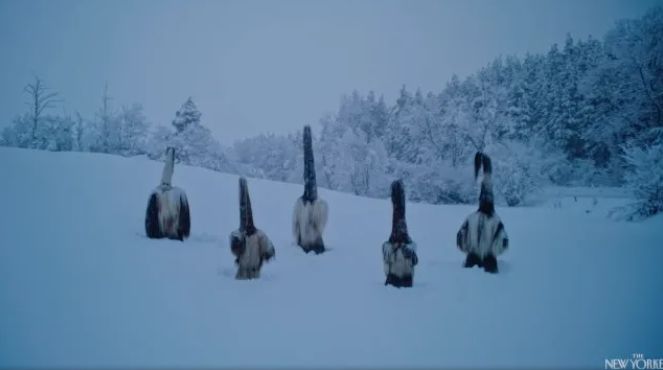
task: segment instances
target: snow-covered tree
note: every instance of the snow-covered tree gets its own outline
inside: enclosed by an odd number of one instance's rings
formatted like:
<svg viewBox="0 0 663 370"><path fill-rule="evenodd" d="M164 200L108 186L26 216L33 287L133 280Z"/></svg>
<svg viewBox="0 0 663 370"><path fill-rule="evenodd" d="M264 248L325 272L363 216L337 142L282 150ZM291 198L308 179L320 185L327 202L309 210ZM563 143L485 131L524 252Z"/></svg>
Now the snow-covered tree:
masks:
<svg viewBox="0 0 663 370"><path fill-rule="evenodd" d="M439 147L440 145L445 158L449 160L454 168L458 167L462 162L464 158L468 157L468 153L472 151L465 138L465 134L464 127L469 120L468 113L469 111L467 102L464 95L464 91L458 76L454 75L439 96L439 125L432 127L430 134L430 141Z"/></svg>
<svg viewBox="0 0 663 370"><path fill-rule="evenodd" d="M85 137L86 147L93 152L97 152L115 154L123 154L125 151L125 145L123 141L121 117L111 105L112 98L109 94L107 83L104 87L101 101L101 105L95 113L94 118L88 122Z"/></svg>
<svg viewBox="0 0 663 370"><path fill-rule="evenodd" d="M299 145L301 145L301 140L297 141L294 135L280 136L271 134L269 135L261 135L237 141L234 145L233 149L237 160L239 164L244 166L243 173L251 176L265 178L278 181L289 181L297 176L301 177L301 171L298 171L297 160L301 152Z"/></svg>
<svg viewBox="0 0 663 370"><path fill-rule="evenodd" d="M44 124L40 134L45 145L45 149L53 151L71 151L74 147L74 130L75 122L70 116L49 116L44 118Z"/></svg>
<svg viewBox="0 0 663 370"><path fill-rule="evenodd" d="M29 105L30 107L31 131L30 129L31 135L30 135L32 143L29 147L43 147L43 137L40 137L39 132L39 127L44 117L44 113L49 109L54 108L58 101L58 93L53 91L44 85L43 81L35 75L34 82L27 85L24 91L29 95L30 101Z"/></svg>
<svg viewBox="0 0 663 370"><path fill-rule="evenodd" d="M162 125L157 125L152 131L150 135L146 145L146 149L148 156L153 159L160 159L164 158L165 148L167 148L169 144L169 140L173 132L169 127Z"/></svg>
<svg viewBox="0 0 663 370"><path fill-rule="evenodd" d="M622 84L630 85L638 99L629 99L634 106L628 107L638 115L635 122L648 127L663 126L663 57L663 7L659 6L652 9L641 19L619 21L613 29L605 37L605 48L610 60L615 61L625 73L622 74Z"/></svg>
<svg viewBox="0 0 663 370"><path fill-rule="evenodd" d="M59 128L67 129L69 127L66 120L48 113L48 111L55 107L59 101L58 94L46 86L40 77L34 77L34 81L26 85L23 92L28 95L28 111L14 119L11 126L5 128L2 135L5 145L15 146L25 148L46 149L53 148L49 143L56 139L49 137L55 133L59 136L59 140L62 141L62 133L56 131Z"/></svg>
<svg viewBox="0 0 663 370"><path fill-rule="evenodd" d="M142 105L138 104L134 104L128 107L122 107L118 117L119 123L119 131L118 153L125 156L137 155L146 153L147 136L149 128L149 124L144 114Z"/></svg>
<svg viewBox="0 0 663 370"><path fill-rule="evenodd" d="M32 131L33 118L28 114L24 114L15 118L10 126L4 128L2 133L4 145L22 148L30 148L34 143Z"/></svg>
<svg viewBox="0 0 663 370"><path fill-rule="evenodd" d="M632 218L647 217L663 212L663 140L661 140L647 147L633 146L628 146L624 147L624 156L629 166L630 172L627 178L627 185L632 191L638 203Z"/></svg>
<svg viewBox="0 0 663 370"><path fill-rule="evenodd" d="M540 144L535 141L524 143L517 141L506 141L488 148L487 151L493 160L493 178L495 195L499 203L504 203L509 207L522 205L533 202L536 194L547 181L549 173L558 160L564 160L563 156L544 155L540 148Z"/></svg>
<svg viewBox="0 0 663 370"><path fill-rule="evenodd" d="M332 188L355 193L361 195L382 195L389 186L389 180L386 175L388 160L383 140L387 128L388 114L383 98L376 100L373 93L369 93L367 97L362 97L356 91L350 96L346 96L342 98L338 113L334 116L326 116L321 120L322 130L320 141L320 154L318 163L322 164L322 179Z"/></svg>
<svg viewBox="0 0 663 370"><path fill-rule="evenodd" d="M171 146L176 149L176 159L180 162L190 165L226 172L236 172L237 168L228 158L226 150L213 136L210 130L201 124L201 114L197 109L193 101L190 97L181 107L172 123L175 128L175 132L171 132L166 128L161 127L157 128L150 141L148 155L153 158L161 158L164 148Z"/></svg>
<svg viewBox="0 0 663 370"><path fill-rule="evenodd" d="M178 133L183 131L192 126L200 125L201 114L197 108L197 107L190 96L182 105L180 109L176 112L176 116L172 123Z"/></svg>

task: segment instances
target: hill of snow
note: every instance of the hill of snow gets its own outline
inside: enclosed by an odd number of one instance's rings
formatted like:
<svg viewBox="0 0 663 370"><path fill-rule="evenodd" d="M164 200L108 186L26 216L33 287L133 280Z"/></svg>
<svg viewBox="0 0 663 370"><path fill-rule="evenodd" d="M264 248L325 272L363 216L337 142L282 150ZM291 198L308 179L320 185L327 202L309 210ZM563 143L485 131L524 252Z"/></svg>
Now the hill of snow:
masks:
<svg viewBox="0 0 663 370"><path fill-rule="evenodd" d="M407 213L411 235L418 245L419 261L412 290L385 287L380 248L390 231L391 206L388 200L367 199L321 189L320 194L331 206L326 240L332 251L319 256L307 255L291 243L290 227L292 207L303 188L296 185L249 179L255 222L274 241L277 258L263 268L260 281L235 281L235 268L226 238L238 226L237 177L185 166L176 166L173 184L186 190L192 210L192 237L184 242L146 239L142 225L148 196L161 177L162 163L140 158L125 158L98 154L56 153L0 148L2 211L0 215L0 367L284 367L301 366L362 367L441 367L566 366L603 368L605 358L629 357L633 352L663 358L663 272L663 217L657 217L637 224L607 218L608 210L626 201L617 197L567 199L535 208L498 208L510 237L510 250L500 258L501 273L493 276L476 269L461 269L464 256L455 247L456 230L474 206L438 206L408 203Z"/></svg>

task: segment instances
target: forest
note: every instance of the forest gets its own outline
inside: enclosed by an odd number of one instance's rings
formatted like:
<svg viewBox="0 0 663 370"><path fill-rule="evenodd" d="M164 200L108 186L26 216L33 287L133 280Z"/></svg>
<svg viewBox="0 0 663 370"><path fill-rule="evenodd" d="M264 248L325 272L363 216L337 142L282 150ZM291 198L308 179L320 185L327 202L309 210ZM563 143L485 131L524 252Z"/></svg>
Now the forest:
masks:
<svg viewBox="0 0 663 370"><path fill-rule="evenodd" d="M648 217L663 210L663 8L658 6L639 19L621 20L602 38L575 39L568 34L563 45L552 44L547 53L499 57L473 74L440 82L441 90L426 92L402 87L395 102L389 103L377 92L351 92L342 97L336 113L321 117L315 132L314 144L319 186L369 197L386 198L391 180L403 178L410 200L438 204L470 203L476 201L477 193L470 168L471 161L477 151L489 152L495 163L494 183L498 204L506 206L528 205L536 201L538 192L546 186L620 186L631 190L637 202L629 212L632 218ZM56 112L61 98L56 89L37 76L24 87L29 107L3 129L0 145L43 150L95 152L129 156L145 155L153 159L161 159L167 146L176 147L179 162L212 170L280 181L299 183L303 182L302 132L279 135L266 134L239 140L231 146L223 146L213 135L193 100L189 98L177 110L170 125L152 125L139 103L118 107L112 105L108 85L103 89L98 110L92 117Z"/></svg>

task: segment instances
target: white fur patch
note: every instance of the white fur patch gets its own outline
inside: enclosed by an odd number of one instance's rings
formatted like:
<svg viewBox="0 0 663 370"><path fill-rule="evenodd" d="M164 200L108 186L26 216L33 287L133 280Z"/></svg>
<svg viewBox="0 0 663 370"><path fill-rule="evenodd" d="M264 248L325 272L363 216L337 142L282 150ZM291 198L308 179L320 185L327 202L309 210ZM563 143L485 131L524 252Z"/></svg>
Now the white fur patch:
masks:
<svg viewBox="0 0 663 370"><path fill-rule="evenodd" d="M185 192L180 188L162 185L156 188L154 192L157 196L159 207L159 211L158 218L161 231L167 236L177 237L177 231L179 227L179 220L180 206L181 202L188 205L188 201Z"/></svg>
<svg viewBox="0 0 663 370"><path fill-rule="evenodd" d="M299 241L304 245L310 244L314 243L321 238L327 222L328 208L327 203L321 199L317 199L312 202L304 202L300 197L296 202L293 214L293 236L295 241Z"/></svg>

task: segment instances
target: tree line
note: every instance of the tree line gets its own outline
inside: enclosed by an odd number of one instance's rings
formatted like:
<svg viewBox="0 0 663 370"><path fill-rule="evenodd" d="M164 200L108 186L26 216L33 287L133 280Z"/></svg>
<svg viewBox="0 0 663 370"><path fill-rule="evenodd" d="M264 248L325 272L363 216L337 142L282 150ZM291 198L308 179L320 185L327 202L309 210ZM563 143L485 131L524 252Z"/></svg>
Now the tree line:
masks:
<svg viewBox="0 0 663 370"><path fill-rule="evenodd" d="M627 186L633 189L640 203L634 212L645 216L663 211L663 41L663 7L655 7L639 19L618 21L601 41L591 37L578 41L568 35L563 45L553 44L547 53L500 57L466 78L454 76L437 92L410 91L404 85L392 105L374 92L363 94L356 92L343 96L336 113L321 118L315 144L320 186L365 196L386 197L393 178L405 179L409 199L433 203L467 203L476 201L476 187L467 168L476 151L490 153L496 163L494 179L497 202L511 206L527 204L545 184L576 186ZM181 162L215 170L282 181L302 183L301 132L282 135L261 135L237 141L230 147L223 147L201 122L201 114L190 98L177 111L170 127L150 126L139 103L113 110L106 88L99 109L92 118L52 114L59 95L46 87L41 79L35 78L26 88L31 107L2 132L2 145L60 151L88 151L160 158L166 145L176 147Z"/></svg>

